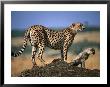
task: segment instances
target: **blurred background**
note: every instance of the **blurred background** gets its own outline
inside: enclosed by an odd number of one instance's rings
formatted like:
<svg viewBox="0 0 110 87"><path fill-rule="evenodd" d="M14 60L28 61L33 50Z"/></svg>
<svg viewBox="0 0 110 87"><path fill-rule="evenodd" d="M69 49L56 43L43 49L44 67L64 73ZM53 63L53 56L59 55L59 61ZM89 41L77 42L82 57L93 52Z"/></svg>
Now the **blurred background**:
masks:
<svg viewBox="0 0 110 87"><path fill-rule="evenodd" d="M24 33L26 29L33 25L42 25L49 28L53 29L58 30L66 28L72 24L73 23L79 22L83 23L86 27L86 29L85 30L80 32L76 35L74 40L73 43L69 49L68 54L68 58L67 62L71 62L80 52L86 48L91 47L95 48L96 52L96 54L95 55L91 55L87 61L86 62L86 68L91 69L100 69L100 12L98 11L12 11L11 14L11 37L12 35L11 45L12 51L17 52L21 48L23 43L23 39ZM22 55L18 57L14 58L12 58L11 65L12 76L22 71L22 70L32 68L31 57L31 47L29 43L26 49ZM60 50L56 50L46 47L45 52L44 50L43 58L46 62L47 64L51 62L53 59L60 58L61 55ZM36 61L39 66L42 66L42 64L37 58L37 54L36 57Z"/></svg>

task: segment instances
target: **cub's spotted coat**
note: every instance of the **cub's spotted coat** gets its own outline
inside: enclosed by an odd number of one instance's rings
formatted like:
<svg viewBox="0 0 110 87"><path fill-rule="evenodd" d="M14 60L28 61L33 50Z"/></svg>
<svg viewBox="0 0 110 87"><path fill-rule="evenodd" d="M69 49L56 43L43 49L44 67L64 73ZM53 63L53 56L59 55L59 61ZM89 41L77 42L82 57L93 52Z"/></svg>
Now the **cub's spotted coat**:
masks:
<svg viewBox="0 0 110 87"><path fill-rule="evenodd" d="M84 50L80 53L79 53L78 57L77 55L75 59L73 59L73 62L71 64L75 66L78 66L80 63L81 67L85 68L85 62L89 57L92 53L94 56L95 52L95 49L93 48L88 48Z"/></svg>
<svg viewBox="0 0 110 87"><path fill-rule="evenodd" d="M36 52L38 47L39 49L38 57L36 57L42 61L40 62L44 62L42 63L46 62L42 59L42 57L44 50L44 49L46 46L52 48L52 49L61 50L61 56L62 60L66 61L67 59L67 53L68 49L72 43L76 34L77 34L77 32L82 30L85 29L85 28L82 23L74 23L72 24L67 28L66 29L57 31L49 29L41 25L36 25L32 26L28 29L26 31L24 37L24 41L23 45L21 49L18 53L12 53L12 56L15 57L16 57L23 53L23 52L27 45L27 41L29 40L31 44L32 48L32 61L33 65L36 65L35 58Z"/></svg>

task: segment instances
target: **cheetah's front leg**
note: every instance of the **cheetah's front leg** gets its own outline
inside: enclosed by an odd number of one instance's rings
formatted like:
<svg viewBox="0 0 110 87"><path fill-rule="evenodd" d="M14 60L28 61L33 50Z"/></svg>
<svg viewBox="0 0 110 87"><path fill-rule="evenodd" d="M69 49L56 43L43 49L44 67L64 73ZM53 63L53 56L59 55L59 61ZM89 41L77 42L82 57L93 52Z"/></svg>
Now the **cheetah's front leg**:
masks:
<svg viewBox="0 0 110 87"><path fill-rule="evenodd" d="M67 43L65 43L63 49L63 57L64 61L67 61L67 57L68 47Z"/></svg>
<svg viewBox="0 0 110 87"><path fill-rule="evenodd" d="M63 51L63 49L61 49L61 59L64 60Z"/></svg>
<svg viewBox="0 0 110 87"><path fill-rule="evenodd" d="M32 46L32 62L34 67L36 64L35 59L36 51L37 51L35 46Z"/></svg>
<svg viewBox="0 0 110 87"><path fill-rule="evenodd" d="M45 63L43 62L45 62L42 58L44 50L44 44L40 44L38 45L39 49L38 58L45 66Z"/></svg>
<svg viewBox="0 0 110 87"><path fill-rule="evenodd" d="M85 59L82 59L81 63L81 67L84 68L85 68Z"/></svg>

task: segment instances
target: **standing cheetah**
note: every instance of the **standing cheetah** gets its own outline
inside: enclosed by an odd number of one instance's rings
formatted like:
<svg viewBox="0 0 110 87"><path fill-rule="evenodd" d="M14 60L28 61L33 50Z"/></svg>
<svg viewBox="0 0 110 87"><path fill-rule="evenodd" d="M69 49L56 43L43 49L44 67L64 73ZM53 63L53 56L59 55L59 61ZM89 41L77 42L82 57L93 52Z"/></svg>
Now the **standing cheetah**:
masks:
<svg viewBox="0 0 110 87"><path fill-rule="evenodd" d="M52 49L61 50L61 56L62 60L66 61L67 59L67 53L68 49L72 43L74 39L74 38L78 31L81 31L86 28L84 26L82 23L74 23L72 24L68 27L66 29L57 31L49 29L41 25L34 25L30 27L30 28L26 30L24 37L24 42L22 47L21 50L20 49L17 53L13 53L12 51L12 56L15 57L16 57L23 53L23 52L27 45L27 41L29 40L31 44L32 48L32 61L33 65L36 65L35 58L36 52L38 47L39 49L38 57L36 58L40 59L40 61L44 63L45 62L42 58L42 57L44 50L44 49L46 46L52 48Z"/></svg>

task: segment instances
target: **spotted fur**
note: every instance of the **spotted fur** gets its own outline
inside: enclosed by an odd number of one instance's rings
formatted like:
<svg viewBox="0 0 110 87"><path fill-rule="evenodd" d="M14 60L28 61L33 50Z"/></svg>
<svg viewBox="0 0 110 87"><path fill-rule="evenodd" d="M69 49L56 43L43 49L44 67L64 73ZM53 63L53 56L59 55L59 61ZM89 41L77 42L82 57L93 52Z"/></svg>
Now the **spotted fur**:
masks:
<svg viewBox="0 0 110 87"><path fill-rule="evenodd" d="M89 57L92 53L94 56L95 52L95 49L93 48L88 48L82 51L82 52L77 55L79 56L76 56L75 60L74 58L71 64L75 66L78 66L80 63L81 67L85 68L85 62Z"/></svg>
<svg viewBox="0 0 110 87"><path fill-rule="evenodd" d="M67 53L68 49L71 45L77 32L82 30L85 29L84 25L81 23L74 23L72 24L68 27L65 29L57 31L49 29L48 28L41 25L34 25L32 26L28 29L27 30L25 33L24 38L24 42L22 47L20 51L17 52L19 53L12 53L12 56L15 57L16 57L23 53L23 52L27 45L27 41L30 41L32 48L32 62L35 66L36 63L35 62L35 57L37 49L38 47L39 49L38 57L37 58L41 60L41 62L45 63L44 62L43 58L42 60L42 54L43 56L44 49L46 46L52 48L52 49L61 50L61 56L62 60L66 61L67 59Z"/></svg>

